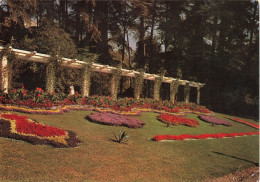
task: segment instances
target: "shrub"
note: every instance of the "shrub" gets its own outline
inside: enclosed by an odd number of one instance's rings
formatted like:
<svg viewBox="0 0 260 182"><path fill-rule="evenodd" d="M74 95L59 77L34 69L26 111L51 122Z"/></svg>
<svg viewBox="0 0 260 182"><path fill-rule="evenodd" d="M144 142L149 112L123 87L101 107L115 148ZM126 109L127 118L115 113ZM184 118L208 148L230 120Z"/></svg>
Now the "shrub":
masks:
<svg viewBox="0 0 260 182"><path fill-rule="evenodd" d="M126 143L128 137L129 137L126 133L125 131L121 131L121 129L118 135L117 135L114 133L113 132L115 140L114 141L118 143Z"/></svg>

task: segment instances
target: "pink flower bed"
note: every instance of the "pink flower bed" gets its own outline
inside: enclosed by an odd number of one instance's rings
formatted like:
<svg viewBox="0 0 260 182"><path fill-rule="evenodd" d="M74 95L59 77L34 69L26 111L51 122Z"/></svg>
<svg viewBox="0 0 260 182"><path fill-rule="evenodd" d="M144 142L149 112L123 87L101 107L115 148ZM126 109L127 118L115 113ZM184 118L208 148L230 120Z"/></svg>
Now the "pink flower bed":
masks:
<svg viewBox="0 0 260 182"><path fill-rule="evenodd" d="M196 139L200 139L217 138L224 138L231 137L244 136L255 135L259 135L260 132L245 132L241 133L225 133L213 134L209 134L191 135L187 134L177 135L157 135L153 137L154 142L155 141L170 140L179 140Z"/></svg>
<svg viewBox="0 0 260 182"><path fill-rule="evenodd" d="M87 117L93 122L107 125L120 126L125 126L131 128L141 128L145 123L137 119L124 116L116 114L100 112L95 112L97 113L93 113Z"/></svg>
<svg viewBox="0 0 260 182"><path fill-rule="evenodd" d="M232 126L229 122L225 121L226 120L215 118L217 117L203 115L199 115L199 118L204 121L212 124L221 125L228 126Z"/></svg>

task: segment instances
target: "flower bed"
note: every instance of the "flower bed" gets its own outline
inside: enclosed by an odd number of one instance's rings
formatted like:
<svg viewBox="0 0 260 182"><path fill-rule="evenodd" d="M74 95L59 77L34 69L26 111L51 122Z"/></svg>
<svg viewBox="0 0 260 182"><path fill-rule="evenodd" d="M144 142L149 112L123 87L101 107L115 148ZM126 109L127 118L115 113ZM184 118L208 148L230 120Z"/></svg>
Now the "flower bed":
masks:
<svg viewBox="0 0 260 182"><path fill-rule="evenodd" d="M242 123L246 125L251 126L251 127L259 129L260 128L259 125L254 124L240 119L236 118L228 118L230 119L237 122Z"/></svg>
<svg viewBox="0 0 260 182"><path fill-rule="evenodd" d="M50 94L39 88L33 91L29 91L23 88L11 90L9 94L5 94L0 96L0 109L9 110L13 110L21 112L35 113L46 114L63 114L63 107L67 106L76 105L90 107L96 107L103 110L107 109L111 111L115 111L117 113L122 113L132 115L131 113L137 114L146 110L150 112L169 113L178 113L183 115L183 109L186 112L212 114L209 110L202 106L192 103L187 104L183 102L158 101L151 99L138 99L138 100L131 98L118 98L117 100L113 100L111 97L101 96L92 96L83 98L76 92L74 96L69 95L54 93ZM70 108L67 110L73 110L74 108ZM59 109L52 109L56 107ZM84 109L83 107L79 109Z"/></svg>
<svg viewBox="0 0 260 182"><path fill-rule="evenodd" d="M204 121L212 124L221 125L228 126L232 126L229 122L225 121L226 120L215 118L217 117L203 115L199 115L199 118Z"/></svg>
<svg viewBox="0 0 260 182"><path fill-rule="evenodd" d="M158 135L154 137L153 138L154 141L171 140L182 140L197 139L201 139L218 138L225 138L241 136L258 135L259 135L260 132L246 132L242 133L228 133L210 134L192 135L187 134L177 135Z"/></svg>
<svg viewBox="0 0 260 182"><path fill-rule="evenodd" d="M1 113L0 116L0 136L19 140L23 140L29 142L33 144L48 144L58 148L65 147L77 147L80 142L77 138L75 133L71 131L66 131L62 129L50 126L44 125L35 121L32 120L25 116L16 115L16 114L5 113Z"/></svg>
<svg viewBox="0 0 260 182"><path fill-rule="evenodd" d="M125 126L131 128L141 128L145 123L137 119L124 116L110 113L98 112L94 113L93 113L87 117L91 120L90 121L97 123L108 125L119 126Z"/></svg>
<svg viewBox="0 0 260 182"><path fill-rule="evenodd" d="M158 119L162 122L174 125L184 125L192 127L196 127L200 124L199 123L197 120L184 118L175 116L176 115L162 114L158 116Z"/></svg>

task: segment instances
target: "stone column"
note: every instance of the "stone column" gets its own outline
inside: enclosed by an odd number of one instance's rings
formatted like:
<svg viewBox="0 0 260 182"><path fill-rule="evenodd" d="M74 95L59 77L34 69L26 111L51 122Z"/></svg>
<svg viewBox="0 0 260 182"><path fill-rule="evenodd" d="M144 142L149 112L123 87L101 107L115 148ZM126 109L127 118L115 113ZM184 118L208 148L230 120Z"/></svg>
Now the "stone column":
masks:
<svg viewBox="0 0 260 182"><path fill-rule="evenodd" d="M55 89L55 68L53 63L48 63L47 67L46 68L46 91L51 94Z"/></svg>
<svg viewBox="0 0 260 182"><path fill-rule="evenodd" d="M82 77L81 90L82 97L88 97L90 92L91 80L91 72L90 68L87 68L83 69Z"/></svg>
<svg viewBox="0 0 260 182"><path fill-rule="evenodd" d="M200 102L200 87L197 87L197 103L199 106Z"/></svg>
<svg viewBox="0 0 260 182"><path fill-rule="evenodd" d="M154 83L153 96L154 100L158 101L159 99L160 101L160 89L162 82L163 78L161 77L156 77Z"/></svg>
<svg viewBox="0 0 260 182"><path fill-rule="evenodd" d="M9 83L8 74L8 61L7 56L3 56L1 62L1 91L5 93L8 93L8 87Z"/></svg>
<svg viewBox="0 0 260 182"><path fill-rule="evenodd" d="M116 82L115 77L116 76L112 75L111 84L110 91L112 99L115 100L117 97Z"/></svg>
<svg viewBox="0 0 260 182"><path fill-rule="evenodd" d="M185 87L184 88L184 99L185 103L189 103L190 95L190 88L189 83L186 83Z"/></svg>
<svg viewBox="0 0 260 182"><path fill-rule="evenodd" d="M134 83L134 98L138 100L140 97L140 96L143 86L144 82L143 84L144 78L144 72L139 73L141 74L135 74Z"/></svg>
<svg viewBox="0 0 260 182"><path fill-rule="evenodd" d="M157 101L159 100L160 94L159 96L160 89L154 85L153 94L153 99Z"/></svg>
<svg viewBox="0 0 260 182"><path fill-rule="evenodd" d="M174 103L176 94L177 94L180 83L179 84L179 79L176 80L171 83L170 84L170 101Z"/></svg>
<svg viewBox="0 0 260 182"><path fill-rule="evenodd" d="M85 77L87 76L83 77L82 90L82 97L88 97L89 96L89 92L90 88L89 89L90 85L89 87L90 83L88 81L87 77Z"/></svg>

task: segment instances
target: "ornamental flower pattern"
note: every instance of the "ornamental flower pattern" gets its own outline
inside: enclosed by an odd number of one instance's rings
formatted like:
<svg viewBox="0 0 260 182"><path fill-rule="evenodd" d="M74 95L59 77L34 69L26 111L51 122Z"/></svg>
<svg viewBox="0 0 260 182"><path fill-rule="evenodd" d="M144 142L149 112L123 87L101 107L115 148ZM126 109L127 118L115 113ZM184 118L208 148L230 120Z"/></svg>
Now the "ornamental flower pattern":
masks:
<svg viewBox="0 0 260 182"><path fill-rule="evenodd" d="M118 98L117 100L113 100L111 97L103 96L95 96L83 97L75 91L76 95L66 95L62 93L56 93L54 92L50 93L46 92L42 89L37 87L35 90L29 91L23 87L21 88L12 90L8 95L0 95L0 104L3 109L7 106L16 106L29 108L33 109L35 108L43 110L44 109L48 110L53 107L61 107L73 105L89 107L97 107L104 110L108 109L117 113L122 112L126 112L130 113L134 110L138 110L142 112L145 110L149 110L149 112L174 113L179 113L183 116L183 112L202 113L209 114L209 115L214 114L202 106L197 105L193 103L189 103L164 101L158 101L151 99L144 99L122 98Z"/></svg>
<svg viewBox="0 0 260 182"><path fill-rule="evenodd" d="M0 137L4 137L11 138L19 140L23 140L29 142L33 144L48 144L58 148L63 147L76 147L81 142L77 138L75 133L71 131L66 131L62 129L55 127L45 125L32 120L27 117L9 113L1 113L0 116Z"/></svg>
<svg viewBox="0 0 260 182"><path fill-rule="evenodd" d="M225 133L213 134L209 134L191 135L187 134L177 135L157 135L153 137L154 142L155 141L170 140L182 140L197 139L201 139L218 138L226 138L242 136L257 135L259 135L260 132L244 132L242 133Z"/></svg>
<svg viewBox="0 0 260 182"><path fill-rule="evenodd" d="M174 115L166 114L162 114L158 116L158 119L162 122L174 125L184 125L192 127L196 127L200 124L199 123L197 120L185 118L179 117Z"/></svg>
<svg viewBox="0 0 260 182"><path fill-rule="evenodd" d="M259 125L254 124L240 119L236 118L229 118L232 120L237 122L242 123L244 124L252 127L258 129L260 128Z"/></svg>
<svg viewBox="0 0 260 182"><path fill-rule="evenodd" d="M100 112L95 112L97 113L93 113L87 117L93 122L107 125L120 126L125 126L131 128L142 128L145 123L137 119L124 116L116 114Z"/></svg>
<svg viewBox="0 0 260 182"><path fill-rule="evenodd" d="M216 118L217 117L203 115L199 115L199 118L204 121L212 124L221 125L228 126L232 126L230 123L225 120Z"/></svg>

